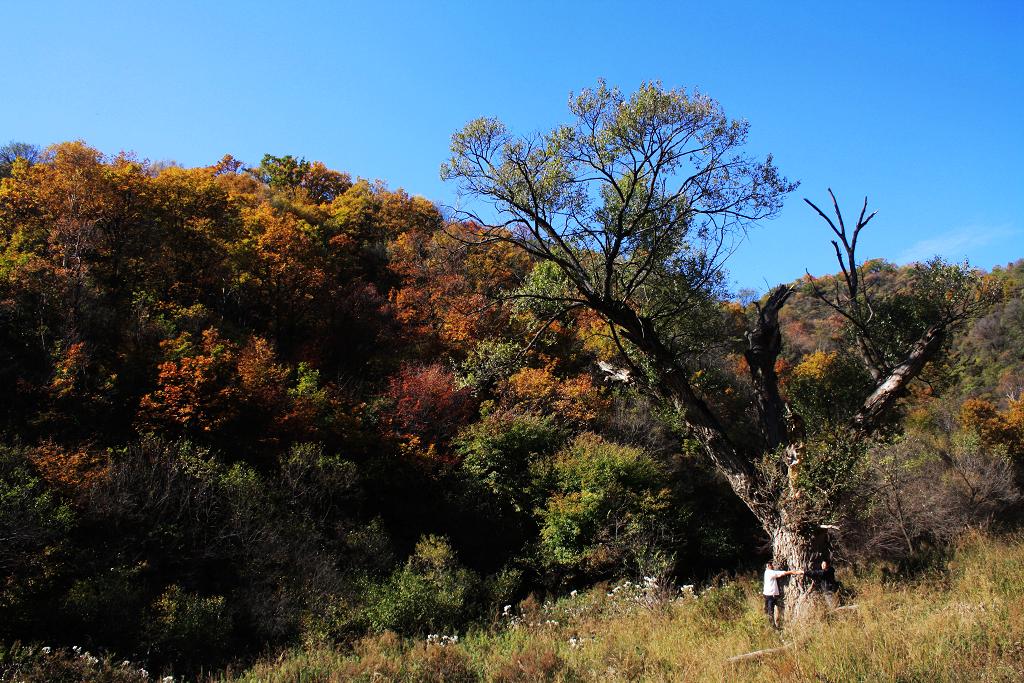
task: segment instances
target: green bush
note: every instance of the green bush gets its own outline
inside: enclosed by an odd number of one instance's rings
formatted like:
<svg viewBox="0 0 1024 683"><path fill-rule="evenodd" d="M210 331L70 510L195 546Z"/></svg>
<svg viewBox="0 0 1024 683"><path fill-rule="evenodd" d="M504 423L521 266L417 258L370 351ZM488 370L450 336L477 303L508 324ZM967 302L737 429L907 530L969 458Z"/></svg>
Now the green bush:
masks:
<svg viewBox="0 0 1024 683"><path fill-rule="evenodd" d="M180 586L172 583L152 605L152 616L147 625L147 639L152 651L165 661L170 661L181 667L189 668L216 658L223 653L229 637L231 624L227 613L225 599L221 596L205 596L184 591Z"/></svg>
<svg viewBox="0 0 1024 683"><path fill-rule="evenodd" d="M489 613L494 614L505 605L512 604L523 586L524 575L522 570L512 567L505 567L494 574L487 577L483 583L483 596L484 606Z"/></svg>
<svg viewBox="0 0 1024 683"><path fill-rule="evenodd" d="M280 477L287 503L318 519L333 519L357 497L360 483L358 471L355 464L336 455L326 455L321 444L294 444L280 461Z"/></svg>
<svg viewBox="0 0 1024 683"><path fill-rule="evenodd" d="M863 398L873 389L873 381L862 363L851 354L819 351L807 355L791 372L784 385L787 397L797 413L806 421L808 432L812 434L827 430L846 421L860 408Z"/></svg>
<svg viewBox="0 0 1024 683"><path fill-rule="evenodd" d="M482 393L493 387L497 382L508 377L523 365L523 356L519 343L485 339L477 343L470 351L465 360L459 366L459 386L471 388L474 392Z"/></svg>
<svg viewBox="0 0 1024 683"><path fill-rule="evenodd" d="M75 517L71 508L36 475L23 450L14 447L0 446L0 540L0 608L0 636L13 635L7 629L15 628L20 621L34 618L29 601L30 595L44 586L52 576L59 557L58 551L66 542L68 533L75 523Z"/></svg>
<svg viewBox="0 0 1024 683"><path fill-rule="evenodd" d="M142 622L146 603L144 575L146 570L145 564L140 564L97 569L95 574L75 580L65 594L64 603L66 614L77 628L89 634L95 641L109 645L126 632L138 631Z"/></svg>
<svg viewBox="0 0 1024 683"><path fill-rule="evenodd" d="M395 571L387 581L369 586L366 595L367 604L364 616L372 629L379 632L390 630L402 633L414 633L435 632L453 629L462 622L479 584L478 577L471 571L459 565L454 552L446 539L431 535L420 539L413 554L402 568Z"/></svg>
<svg viewBox="0 0 1024 683"><path fill-rule="evenodd" d="M640 449L611 443L594 434L583 434L558 455L554 463L553 490L541 514L540 550L543 561L548 567L596 573L623 570L642 571L653 559L665 556L660 544L668 534L671 516L670 494L666 473L656 460Z"/></svg>
<svg viewBox="0 0 1024 683"><path fill-rule="evenodd" d="M799 469L798 482L799 489L807 494L804 503L814 509L817 518L823 521L841 521L843 516L850 517L865 502L859 499L863 497L868 465L866 444L847 431L836 429L821 433L807 442L802 465Z"/></svg>
<svg viewBox="0 0 1024 683"><path fill-rule="evenodd" d="M541 458L554 452L564 441L564 433L555 424L553 418L527 415L492 414L482 421L471 426L459 437L456 446L463 459L463 470L505 504L520 512L530 512L533 506L534 480L531 470Z"/></svg>

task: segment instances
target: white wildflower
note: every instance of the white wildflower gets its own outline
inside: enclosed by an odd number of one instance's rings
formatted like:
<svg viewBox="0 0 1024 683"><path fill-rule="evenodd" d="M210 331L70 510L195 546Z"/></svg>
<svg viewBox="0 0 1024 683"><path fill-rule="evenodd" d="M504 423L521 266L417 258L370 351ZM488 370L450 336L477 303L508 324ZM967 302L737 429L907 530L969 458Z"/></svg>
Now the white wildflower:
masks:
<svg viewBox="0 0 1024 683"><path fill-rule="evenodd" d="M45 655L49 655L51 653L51 649L49 646L45 646L40 649L41 654Z"/></svg>
<svg viewBox="0 0 1024 683"><path fill-rule="evenodd" d="M427 636L427 643L432 644L443 645L441 646L456 644L458 641L458 636L456 635L431 634Z"/></svg>

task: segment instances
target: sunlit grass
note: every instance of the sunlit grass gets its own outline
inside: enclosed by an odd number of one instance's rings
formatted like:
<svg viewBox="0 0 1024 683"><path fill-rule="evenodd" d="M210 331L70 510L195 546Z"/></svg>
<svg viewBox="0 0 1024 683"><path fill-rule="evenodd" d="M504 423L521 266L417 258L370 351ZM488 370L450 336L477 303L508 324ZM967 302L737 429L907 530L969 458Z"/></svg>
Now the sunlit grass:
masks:
<svg viewBox="0 0 1024 683"><path fill-rule="evenodd" d="M457 644L439 645L385 634L366 638L348 649L314 645L259 664L232 680L241 681L796 681L1024 681L1024 539L995 540L971 534L946 565L912 580L883 582L876 573L869 578L846 577L855 589L858 608L777 633L766 627L754 576L692 598L681 598L648 605L595 590L545 606L532 603L523 605L515 624L464 633ZM728 663L733 655L786 645L788 649L754 660Z"/></svg>

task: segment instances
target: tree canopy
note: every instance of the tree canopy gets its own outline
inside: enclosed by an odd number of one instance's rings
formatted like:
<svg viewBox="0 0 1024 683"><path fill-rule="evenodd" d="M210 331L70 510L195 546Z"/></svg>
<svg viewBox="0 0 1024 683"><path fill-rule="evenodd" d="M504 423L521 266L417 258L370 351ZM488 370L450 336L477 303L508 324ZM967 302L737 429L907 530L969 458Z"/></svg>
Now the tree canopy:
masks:
<svg viewBox="0 0 1024 683"><path fill-rule="evenodd" d="M777 216L785 196L797 187L780 174L769 155L764 161L750 159L743 151L749 125L727 118L716 100L647 82L629 97L602 82L569 98L570 123L543 134L514 135L497 119L477 119L452 136L452 158L441 166L441 177L456 182L469 205L456 214L483 226L477 243L506 242L559 269L565 287L527 290L516 295L570 308L585 307L603 318L623 360L659 394L674 403L689 431L772 538L778 558L802 566L823 552L820 525L813 512L790 504L800 496L793 485L788 492L770 470L782 468L795 483L806 436L805 421L781 395L776 365L783 346L778 316L794 288L780 285L765 297L746 326L744 350L754 410L750 429L737 428L727 405L697 379L702 356L727 340L726 327L718 324L725 258L751 224ZM833 296L811 283L814 294L844 319L873 382L846 426L853 441L877 429L896 400L939 350L949 331L984 308L987 300L971 270L937 261L920 267L914 296L872 297L863 285L856 253L857 238L875 214L866 215L867 199L855 226L849 232L833 195L836 222L808 201L830 226L842 275ZM766 456L780 461L765 469Z"/></svg>

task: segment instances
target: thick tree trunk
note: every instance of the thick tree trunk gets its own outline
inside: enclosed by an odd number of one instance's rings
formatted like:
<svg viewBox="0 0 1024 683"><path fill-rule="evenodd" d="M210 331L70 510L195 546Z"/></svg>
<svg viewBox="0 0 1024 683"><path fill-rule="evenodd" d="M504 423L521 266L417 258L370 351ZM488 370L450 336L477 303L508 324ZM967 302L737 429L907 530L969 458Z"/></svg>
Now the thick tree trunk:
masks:
<svg viewBox="0 0 1024 683"><path fill-rule="evenodd" d="M816 524L796 519L789 519L789 514L784 511L778 525L767 530L772 540L773 556L776 566L794 570L804 570L816 568L823 559L829 559L829 540L827 531ZM822 595L812 590L812 581L798 576L790 577L784 592L785 622L792 623L806 619L814 614L821 604Z"/></svg>

